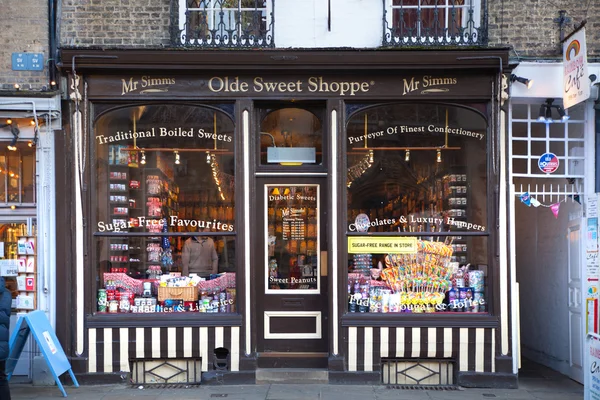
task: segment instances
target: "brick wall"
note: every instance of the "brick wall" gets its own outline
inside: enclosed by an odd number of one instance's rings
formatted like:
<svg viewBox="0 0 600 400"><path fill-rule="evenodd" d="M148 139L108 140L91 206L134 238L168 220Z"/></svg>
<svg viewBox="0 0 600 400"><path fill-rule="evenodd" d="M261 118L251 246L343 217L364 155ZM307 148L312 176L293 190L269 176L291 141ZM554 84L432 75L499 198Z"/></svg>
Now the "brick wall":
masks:
<svg viewBox="0 0 600 400"><path fill-rule="evenodd" d="M63 0L61 21L60 46L67 47L140 48L144 47L157 48L170 47L170 7L177 7L177 1L163 0ZM487 0L489 11L489 29L490 45L508 45L514 48L519 57L560 58L559 27L553 20L559 16L558 11L565 10L572 21L564 28L567 34L571 32L575 23L580 23L586 15L587 7L587 32L588 54L590 58L600 58L600 0ZM285 16L279 15L278 22L285 25ZM353 40L350 34L347 38L347 45L351 45ZM33 3L33 0L26 0L26 4ZM373 29L378 29L375 24ZM311 20L307 23L315 23Z"/></svg>
<svg viewBox="0 0 600 400"><path fill-rule="evenodd" d="M552 20L559 17L558 10L566 10L566 16L571 18L571 22L565 27L565 35L572 32L574 24L578 24L587 17L586 38L589 58L600 58L600 0L488 0L489 12L489 36L491 45L511 45L519 56L526 57L561 58L562 54L559 33L559 25Z"/></svg>
<svg viewBox="0 0 600 400"><path fill-rule="evenodd" d="M25 52L44 54L44 62L48 61L48 45L49 41L48 26L48 2L37 0L0 0L0 90L4 89L2 84L10 84L11 86L15 83L23 84L27 83L31 84L33 89L41 89L43 85L48 85L48 69L46 64L43 71L12 71L12 53Z"/></svg>
<svg viewBox="0 0 600 400"><path fill-rule="evenodd" d="M158 47L169 45L170 41L169 33L170 25L170 0L63 0L62 10L60 47L101 47L105 48Z"/></svg>

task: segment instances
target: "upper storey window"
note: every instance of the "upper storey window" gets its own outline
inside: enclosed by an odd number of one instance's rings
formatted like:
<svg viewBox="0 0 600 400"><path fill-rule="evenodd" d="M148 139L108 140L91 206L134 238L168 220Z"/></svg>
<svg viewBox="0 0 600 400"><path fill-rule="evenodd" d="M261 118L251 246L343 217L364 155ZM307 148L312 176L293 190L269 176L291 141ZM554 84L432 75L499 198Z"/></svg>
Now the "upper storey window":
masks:
<svg viewBox="0 0 600 400"><path fill-rule="evenodd" d="M179 7L178 42L186 46L223 48L224 47L244 48L269 47L273 47L273 0L180 0Z"/></svg>
<svg viewBox="0 0 600 400"><path fill-rule="evenodd" d="M445 45L482 45L486 43L486 21L481 16L481 4L486 0L386 0L386 6L384 11L386 24L383 41L383 45L400 46L430 45L434 46Z"/></svg>

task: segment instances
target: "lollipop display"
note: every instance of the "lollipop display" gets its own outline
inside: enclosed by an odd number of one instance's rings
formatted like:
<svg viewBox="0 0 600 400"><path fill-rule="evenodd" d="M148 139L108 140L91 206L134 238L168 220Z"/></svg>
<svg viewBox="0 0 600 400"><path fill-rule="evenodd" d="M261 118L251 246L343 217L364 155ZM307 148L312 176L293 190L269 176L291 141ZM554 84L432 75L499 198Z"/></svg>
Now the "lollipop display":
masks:
<svg viewBox="0 0 600 400"><path fill-rule="evenodd" d="M450 239L445 242L435 242L423 240L418 241L418 251L414 254L386 254L385 259L386 268L381 272L381 279L386 282L391 292L386 294L389 304L382 304L381 308L390 312L404 311L421 312L436 312L436 307L443 303L446 292L450 289L452 273L449 264L453 252Z"/></svg>

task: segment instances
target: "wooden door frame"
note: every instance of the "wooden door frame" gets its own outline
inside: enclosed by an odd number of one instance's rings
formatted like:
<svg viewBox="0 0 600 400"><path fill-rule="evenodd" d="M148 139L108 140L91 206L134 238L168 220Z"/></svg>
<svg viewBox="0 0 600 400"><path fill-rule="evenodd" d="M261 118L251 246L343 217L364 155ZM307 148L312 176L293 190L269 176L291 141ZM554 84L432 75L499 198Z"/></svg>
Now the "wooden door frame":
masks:
<svg viewBox="0 0 600 400"><path fill-rule="evenodd" d="M266 176L256 177L255 182L256 205L255 220L256 224L252 231L254 254L252 258L251 275L255 284L252 290L254 302L253 312L257 314L255 319L256 335L256 349L260 355L266 349L265 344L264 318L266 310L266 296L278 296L277 293L265 293L266 277L264 262L265 257L264 250L264 227L263 222L265 217L264 200L264 185L281 184L296 185L311 184L319 185L319 197L318 201L319 213L319 252L326 252L328 248L327 229L328 201L326 195L329 182L327 176L308 176L291 174L286 176ZM320 258L320 271L318 279L320 280L319 293L314 295L321 296L320 319L320 330L321 336L319 340L319 351L314 353L328 353L329 345L329 283L323 273L329 270L327 265L328 259ZM314 294L305 293L296 294L286 291L280 295L290 297L286 300L292 301L296 298L300 299L306 296L311 296ZM299 308L298 313L307 313L307 317L313 310L307 310ZM270 310L273 313L277 314L277 310ZM297 352L307 354L312 352Z"/></svg>

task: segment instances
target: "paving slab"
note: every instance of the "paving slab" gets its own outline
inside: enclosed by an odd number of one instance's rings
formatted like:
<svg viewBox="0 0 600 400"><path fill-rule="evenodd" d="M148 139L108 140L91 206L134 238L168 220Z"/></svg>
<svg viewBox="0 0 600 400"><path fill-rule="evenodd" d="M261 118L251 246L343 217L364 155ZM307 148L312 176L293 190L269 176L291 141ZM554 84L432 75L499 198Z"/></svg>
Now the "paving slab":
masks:
<svg viewBox="0 0 600 400"><path fill-rule="evenodd" d="M544 392L579 392L583 393L583 385L580 384L574 381L563 377L562 379L557 379L553 380L549 379L545 379L541 380L537 379L520 379L519 384L519 389L531 391Z"/></svg>
<svg viewBox="0 0 600 400"><path fill-rule="evenodd" d="M535 400L532 394L527 391L519 389L462 389L464 390L448 391L428 391L429 398L433 400L463 400L467 399L471 400L491 400L495 399L510 400Z"/></svg>
<svg viewBox="0 0 600 400"><path fill-rule="evenodd" d="M431 399L428 394L428 391L422 390L409 390L403 389L383 388L378 386L374 387L375 399L380 400L429 400Z"/></svg>
<svg viewBox="0 0 600 400"><path fill-rule="evenodd" d="M551 393L547 392L541 393L537 392L532 394L536 400L582 400L584 397L583 393Z"/></svg>
<svg viewBox="0 0 600 400"><path fill-rule="evenodd" d="M266 400L321 400L320 392L323 385L314 384L308 385L286 384L272 384L267 394Z"/></svg>
<svg viewBox="0 0 600 400"><path fill-rule="evenodd" d="M375 395L374 388L373 386L365 385L323 385L320 390L321 399L342 400L358 400L373 399Z"/></svg>

